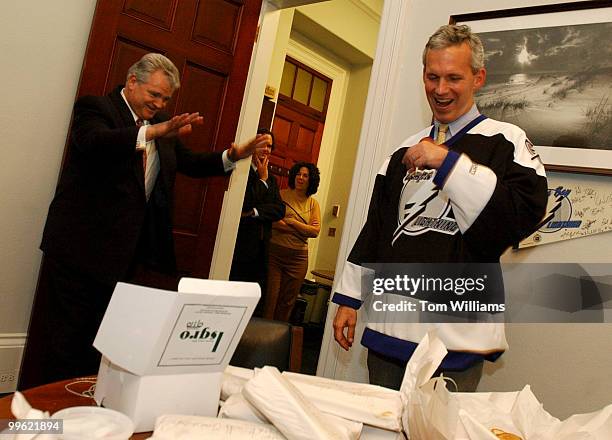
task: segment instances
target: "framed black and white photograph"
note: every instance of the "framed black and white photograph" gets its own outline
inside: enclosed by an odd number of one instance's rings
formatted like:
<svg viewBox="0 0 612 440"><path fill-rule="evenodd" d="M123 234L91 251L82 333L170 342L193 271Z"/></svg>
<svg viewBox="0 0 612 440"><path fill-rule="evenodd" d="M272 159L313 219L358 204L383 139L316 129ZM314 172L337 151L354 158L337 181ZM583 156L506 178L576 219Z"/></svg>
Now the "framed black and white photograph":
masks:
<svg viewBox="0 0 612 440"><path fill-rule="evenodd" d="M524 129L549 170L606 174L612 174L612 1L588 1L582 2L550 5L456 15L451 16L451 23L468 24L480 37L485 48L486 84L476 95L476 102L481 112L491 118L512 123Z"/></svg>

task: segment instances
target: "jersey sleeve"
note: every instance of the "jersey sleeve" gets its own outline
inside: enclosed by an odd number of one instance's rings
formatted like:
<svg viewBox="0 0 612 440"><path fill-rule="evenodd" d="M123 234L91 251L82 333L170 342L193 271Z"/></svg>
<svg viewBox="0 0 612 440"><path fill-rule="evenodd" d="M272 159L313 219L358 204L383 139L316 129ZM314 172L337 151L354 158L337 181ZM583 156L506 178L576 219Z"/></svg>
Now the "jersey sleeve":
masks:
<svg viewBox="0 0 612 440"><path fill-rule="evenodd" d="M485 260L496 259L508 248L532 233L545 213L547 198L547 183L543 164L523 131L515 126L504 124L501 132L489 138L494 152L491 162L487 166L472 160L466 153L447 157L451 164L442 164L449 170L446 175L436 176L436 183L449 198L460 230L470 249Z"/></svg>

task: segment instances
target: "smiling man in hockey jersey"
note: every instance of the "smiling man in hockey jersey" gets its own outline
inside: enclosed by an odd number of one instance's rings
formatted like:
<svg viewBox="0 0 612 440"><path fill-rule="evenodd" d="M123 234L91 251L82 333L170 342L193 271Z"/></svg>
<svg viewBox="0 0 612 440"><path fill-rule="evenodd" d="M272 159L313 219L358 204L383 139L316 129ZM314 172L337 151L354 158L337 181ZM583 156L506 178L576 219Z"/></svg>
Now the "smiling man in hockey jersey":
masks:
<svg viewBox="0 0 612 440"><path fill-rule="evenodd" d="M480 114L474 102L474 94L485 83L484 52L480 39L467 26L445 25L431 36L423 53L423 78L427 99L434 116L434 124L405 140L385 162L377 175L367 219L345 265L333 299L339 307L334 320L335 340L347 351L353 343L357 312L369 292L362 291L361 276L366 263L497 263L505 250L531 233L543 216L546 207L547 186L544 168L523 130L514 125L489 119ZM406 363L427 331L435 327L449 351L439 370L456 381L460 391L474 391L480 379L484 360L494 361L508 348L502 323L412 323L406 322L368 322L361 341L368 350L368 368L371 383L398 389L402 379Z"/></svg>

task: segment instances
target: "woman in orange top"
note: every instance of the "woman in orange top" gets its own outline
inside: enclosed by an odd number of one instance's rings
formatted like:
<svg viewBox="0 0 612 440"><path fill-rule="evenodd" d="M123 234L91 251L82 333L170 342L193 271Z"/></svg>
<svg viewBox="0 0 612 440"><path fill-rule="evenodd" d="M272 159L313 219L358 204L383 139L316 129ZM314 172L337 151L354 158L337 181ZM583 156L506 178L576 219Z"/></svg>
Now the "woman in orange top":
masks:
<svg viewBox="0 0 612 440"><path fill-rule="evenodd" d="M308 262L308 249L307 238L317 238L320 231L321 220L319 203L311 196L317 192L320 180L319 171L315 164L304 162L298 162L289 170L289 188L281 190L281 197L286 206L285 217L280 221L273 223L269 249L268 285L264 308L264 318L284 321L288 321L302 284L307 272Z"/></svg>

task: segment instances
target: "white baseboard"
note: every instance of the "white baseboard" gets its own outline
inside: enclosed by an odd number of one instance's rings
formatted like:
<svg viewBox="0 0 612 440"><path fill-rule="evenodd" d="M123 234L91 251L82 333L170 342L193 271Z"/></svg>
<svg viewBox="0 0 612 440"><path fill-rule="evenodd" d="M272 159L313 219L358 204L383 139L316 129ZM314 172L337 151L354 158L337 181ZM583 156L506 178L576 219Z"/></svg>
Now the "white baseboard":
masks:
<svg viewBox="0 0 612 440"><path fill-rule="evenodd" d="M0 335L0 393L10 393L16 390L20 366L27 335L26 333L5 333Z"/></svg>
<svg viewBox="0 0 612 440"><path fill-rule="evenodd" d="M13 347L24 347L27 337L27 333L0 333L0 348Z"/></svg>

